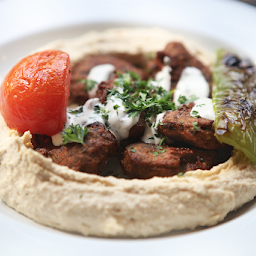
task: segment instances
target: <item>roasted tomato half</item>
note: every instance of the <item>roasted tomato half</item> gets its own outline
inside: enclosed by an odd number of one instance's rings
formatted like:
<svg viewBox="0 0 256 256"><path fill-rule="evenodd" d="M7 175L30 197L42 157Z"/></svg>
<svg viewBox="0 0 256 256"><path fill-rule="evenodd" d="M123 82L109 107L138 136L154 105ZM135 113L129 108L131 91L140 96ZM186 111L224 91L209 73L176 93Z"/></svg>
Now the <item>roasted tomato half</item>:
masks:
<svg viewBox="0 0 256 256"><path fill-rule="evenodd" d="M39 52L26 57L20 61L14 66L1 84L0 93L0 104L1 112L5 121L9 128L14 129L21 133L28 130L32 133L37 134L44 134L50 136L56 134L62 130L66 119L66 110L68 101L71 70L69 55L63 52L55 50L46 50L48 51Z"/></svg>

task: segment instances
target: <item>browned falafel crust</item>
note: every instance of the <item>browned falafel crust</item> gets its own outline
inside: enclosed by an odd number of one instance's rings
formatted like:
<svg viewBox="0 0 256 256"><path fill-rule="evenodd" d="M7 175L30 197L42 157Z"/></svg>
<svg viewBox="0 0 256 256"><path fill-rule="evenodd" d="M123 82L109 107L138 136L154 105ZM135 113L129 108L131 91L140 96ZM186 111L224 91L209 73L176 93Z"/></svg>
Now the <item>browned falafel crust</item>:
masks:
<svg viewBox="0 0 256 256"><path fill-rule="evenodd" d="M50 157L54 163L66 166L74 170L88 173L99 174L99 169L106 164L110 157L114 156L118 149L117 139L115 137L111 132L107 130L103 124L99 123L94 123L88 126L89 131L84 140L84 144L76 143L70 143L57 147L53 146L50 137L41 135L33 135L32 143L35 150L47 157Z"/></svg>
<svg viewBox="0 0 256 256"><path fill-rule="evenodd" d="M120 71L122 73L128 72L132 71L140 75L143 80L147 79L148 75L146 71L140 68L136 67L127 61L110 55L90 55L86 56L74 65L72 69L71 77L70 90L70 94L69 101L72 103L76 103L82 106L89 98L85 83L80 81L86 79L89 73L92 68L98 65L105 64L112 64L115 68L116 71ZM111 74L110 80L113 80L116 76L115 74Z"/></svg>
<svg viewBox="0 0 256 256"><path fill-rule="evenodd" d="M199 169L208 170L212 168L213 166L225 161L230 157L231 151L229 148L225 149L221 152L218 150L207 150L195 148L181 148L166 146L161 146L160 149L157 145L144 143L134 143L127 146L123 154L123 158L121 162L125 174L130 178L148 179L155 176L162 177L168 177L189 171Z"/></svg>
<svg viewBox="0 0 256 256"><path fill-rule="evenodd" d="M213 123L215 121L199 117L197 118L191 116L190 113L195 103L191 103L187 105L184 105L175 111L167 111L163 118L162 123L158 126L158 130L162 135L166 136L171 139L180 141L185 142L196 147L207 149L217 149L225 147L227 145L219 143L214 134L214 127Z"/></svg>

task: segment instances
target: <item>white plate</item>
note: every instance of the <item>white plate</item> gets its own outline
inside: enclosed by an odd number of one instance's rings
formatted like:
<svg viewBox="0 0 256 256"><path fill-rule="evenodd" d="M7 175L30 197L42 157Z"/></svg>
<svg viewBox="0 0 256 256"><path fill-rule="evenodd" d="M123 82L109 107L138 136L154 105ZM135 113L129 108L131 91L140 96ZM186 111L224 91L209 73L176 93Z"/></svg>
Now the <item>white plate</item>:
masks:
<svg viewBox="0 0 256 256"><path fill-rule="evenodd" d="M256 23L256 8L234 1L213 1L209 0L193 1L180 1L62 1L32 1L0 2L0 76L1 78L16 61L44 43L60 38L68 38L77 36L91 29L96 29L100 30L111 27L124 26L150 26L155 25L164 27L176 32L182 33L189 37L198 41L210 50L222 47L232 48L256 60L256 36L254 32ZM165 236L145 239L108 239L85 237L60 231L39 225L19 214L0 202L0 255L6 256L13 255L27 256L34 255L77 255L110 255L114 256L127 255L205 255L256 255L255 239L256 221L256 200L254 200L237 211L229 214L225 221L213 227L201 229L192 232L188 231L174 232Z"/></svg>

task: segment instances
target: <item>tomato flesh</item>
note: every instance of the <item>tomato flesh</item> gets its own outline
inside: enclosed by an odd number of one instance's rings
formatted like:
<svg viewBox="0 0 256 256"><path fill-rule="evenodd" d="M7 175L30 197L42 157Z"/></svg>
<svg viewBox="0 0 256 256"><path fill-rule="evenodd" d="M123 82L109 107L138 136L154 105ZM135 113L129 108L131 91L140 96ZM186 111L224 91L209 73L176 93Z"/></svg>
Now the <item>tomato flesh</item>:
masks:
<svg viewBox="0 0 256 256"><path fill-rule="evenodd" d="M28 131L35 134L44 134L50 136L58 133L62 130L66 120L66 110L68 102L71 70L70 60L68 54L57 50L48 50L31 55L24 58L13 67L4 80L1 85L0 92L0 107L2 115L9 128L14 129L21 133Z"/></svg>

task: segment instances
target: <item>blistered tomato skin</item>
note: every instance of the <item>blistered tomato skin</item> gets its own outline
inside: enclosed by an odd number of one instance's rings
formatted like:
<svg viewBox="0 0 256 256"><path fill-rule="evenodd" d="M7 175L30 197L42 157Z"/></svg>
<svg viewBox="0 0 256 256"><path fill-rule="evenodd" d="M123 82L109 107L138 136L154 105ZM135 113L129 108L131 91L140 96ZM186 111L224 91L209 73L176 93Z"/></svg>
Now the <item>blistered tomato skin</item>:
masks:
<svg viewBox="0 0 256 256"><path fill-rule="evenodd" d="M13 67L2 83L0 90L0 102L1 112L4 119L9 128L14 129L21 133L28 131L35 134L43 134L51 136L60 132L63 128L66 118L66 110L68 101L71 71L69 55L63 52L55 50L48 50L31 55L24 58Z"/></svg>

